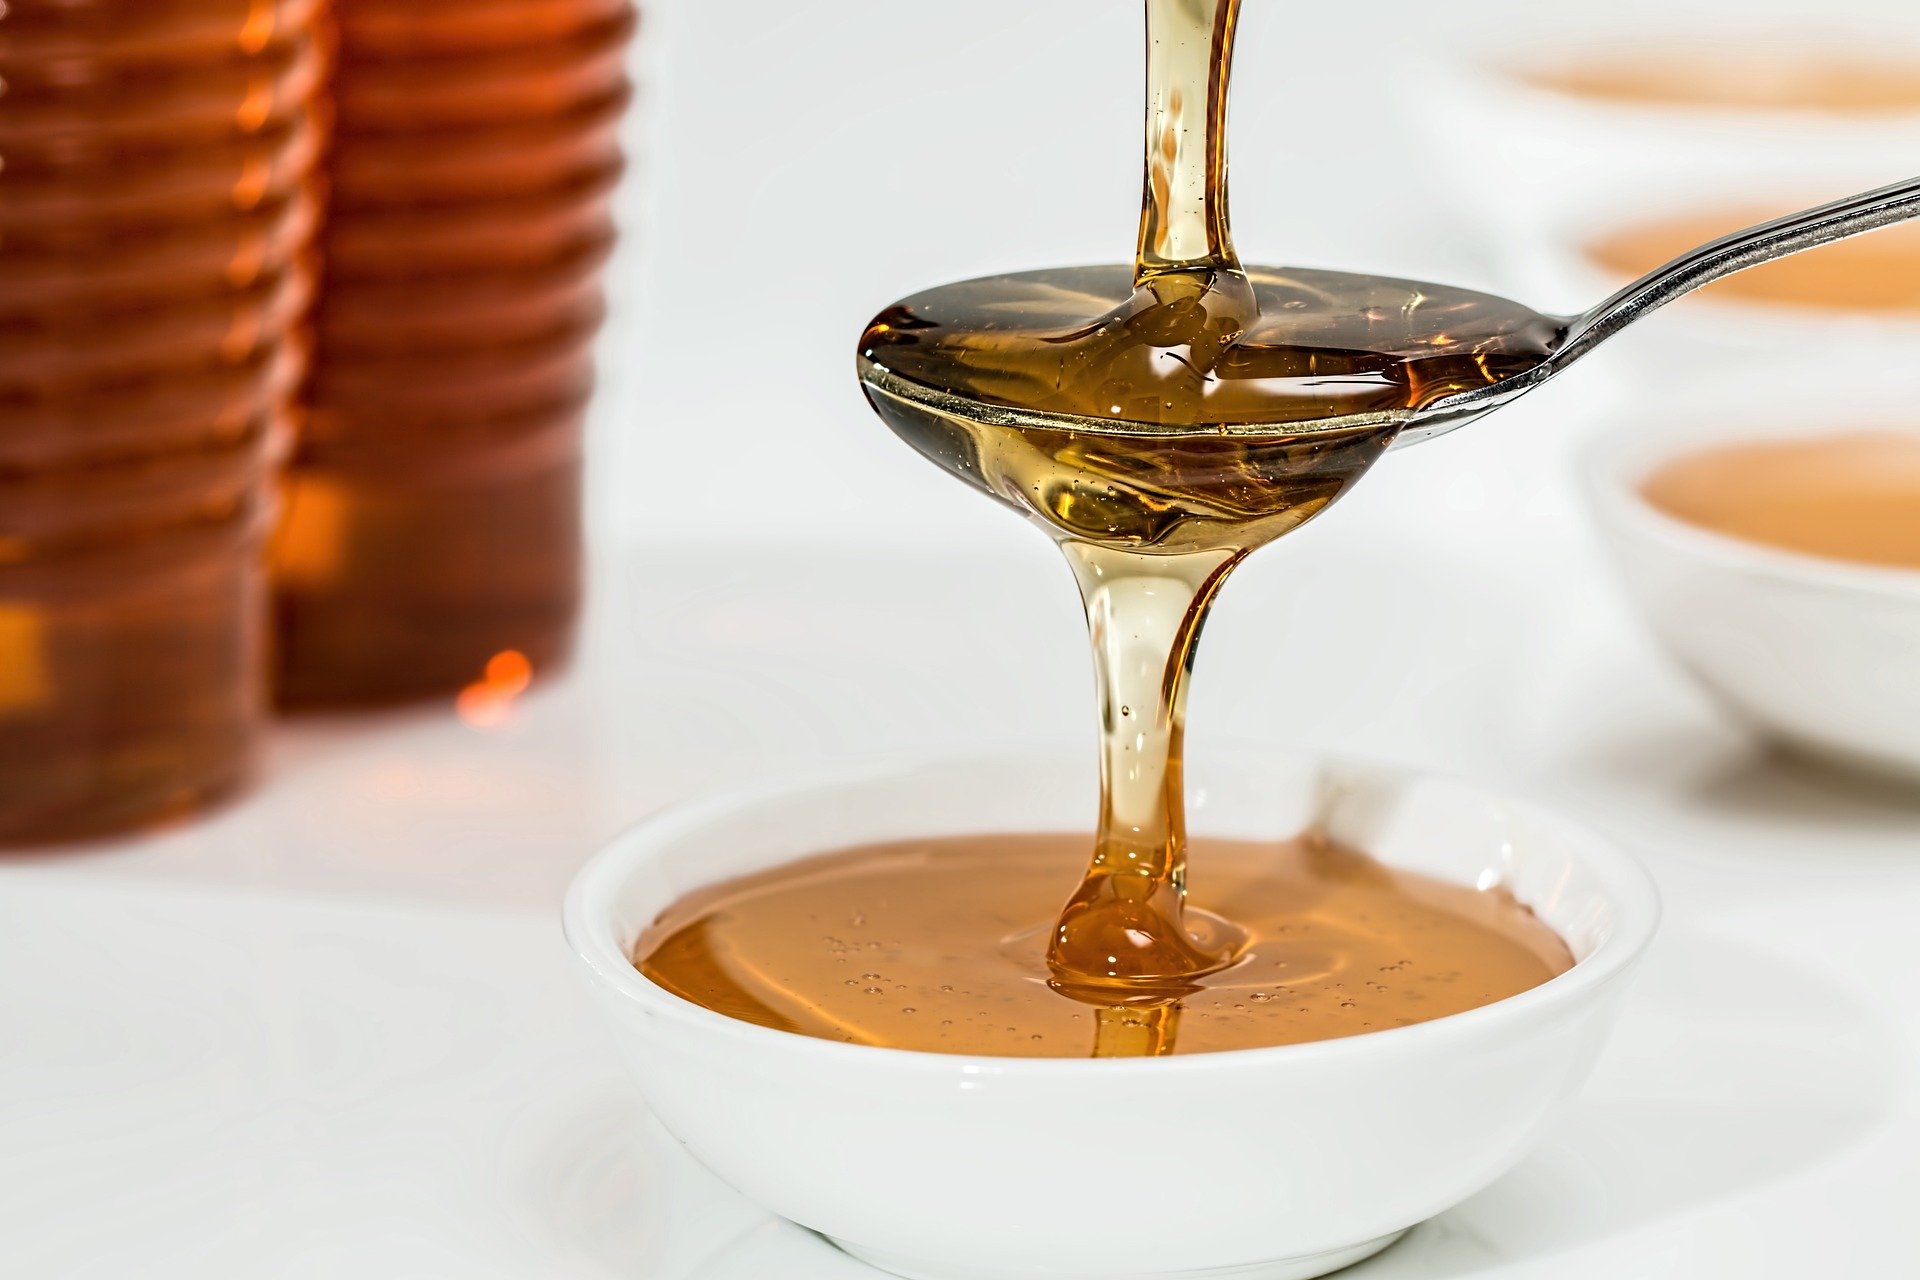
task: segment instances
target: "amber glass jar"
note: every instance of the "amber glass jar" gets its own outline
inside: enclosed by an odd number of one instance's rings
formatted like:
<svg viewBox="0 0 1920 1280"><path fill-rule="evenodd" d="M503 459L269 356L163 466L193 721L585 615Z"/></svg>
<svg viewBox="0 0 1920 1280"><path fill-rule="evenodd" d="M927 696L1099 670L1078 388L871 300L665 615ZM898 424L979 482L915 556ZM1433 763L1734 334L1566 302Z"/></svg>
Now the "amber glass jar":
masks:
<svg viewBox="0 0 1920 1280"><path fill-rule="evenodd" d="M265 703L265 581L262 552L271 510L271 471L286 440L290 397L300 375L316 203L309 184L319 131L312 107L323 70L311 0L19 0L0 22L0 450L0 845L105 833L190 809L236 786L247 774Z"/></svg>
<svg viewBox="0 0 1920 1280"><path fill-rule="evenodd" d="M480 677L493 655L515 650L539 673L564 660L580 594L581 419L592 381L590 347L602 315L599 274L614 238L608 200L621 167L617 128L629 96L624 53L635 20L626 0L336 0L335 124L327 168L332 198L321 239L324 285L315 313L315 359L302 398L300 439L285 485L285 514L274 543L279 701L289 707L335 707L448 695Z"/></svg>

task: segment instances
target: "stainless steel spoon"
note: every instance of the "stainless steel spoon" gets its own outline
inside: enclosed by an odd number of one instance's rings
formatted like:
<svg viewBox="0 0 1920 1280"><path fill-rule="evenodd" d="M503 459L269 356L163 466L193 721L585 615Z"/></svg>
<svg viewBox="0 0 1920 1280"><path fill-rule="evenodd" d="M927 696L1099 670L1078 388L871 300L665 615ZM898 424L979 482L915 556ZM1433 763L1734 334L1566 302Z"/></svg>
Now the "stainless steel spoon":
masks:
<svg viewBox="0 0 1920 1280"><path fill-rule="evenodd" d="M1505 380L1440 399L1412 413L1396 439L1395 448L1444 434L1518 398L1559 374L1602 343L1661 306L1729 274L1797 252L1920 215L1920 178L1913 178L1765 222L1694 248L1630 283L1593 308L1574 316L1555 317L1563 327L1550 355L1538 365Z"/></svg>

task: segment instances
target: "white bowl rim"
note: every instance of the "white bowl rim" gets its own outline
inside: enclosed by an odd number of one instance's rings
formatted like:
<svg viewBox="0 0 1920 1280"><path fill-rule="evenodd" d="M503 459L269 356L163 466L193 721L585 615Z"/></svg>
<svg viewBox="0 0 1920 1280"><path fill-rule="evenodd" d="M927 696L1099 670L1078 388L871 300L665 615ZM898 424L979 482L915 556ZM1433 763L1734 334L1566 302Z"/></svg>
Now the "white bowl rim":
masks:
<svg viewBox="0 0 1920 1280"><path fill-rule="evenodd" d="M1920 600L1920 570L1850 561L1776 547L1708 529L1658 509L1643 495L1641 483L1660 465L1719 444L1810 438L1865 429L1920 432L1920 424L1881 423L1870 420L1839 426L1824 426L1801 416L1811 411L1768 399L1757 413L1773 424L1756 427L1740 408L1728 409L1739 401L1694 395L1673 403L1660 416L1636 418L1636 426L1617 435L1603 434L1585 450L1581 478L1591 504L1603 521L1629 527L1674 551L1726 567L1817 590L1864 593L1905 601ZM1705 427L1697 425L1709 412L1724 420ZM1761 397L1749 390L1748 408ZM1617 409L1606 416L1623 416Z"/></svg>
<svg viewBox="0 0 1920 1280"><path fill-rule="evenodd" d="M1593 952L1547 982L1494 1003L1417 1024L1304 1043L1143 1059L1031 1058L955 1054L843 1043L769 1028L724 1015L670 993L641 974L611 935L606 907L620 884L647 858L680 836L739 809L831 787L884 781L938 767L997 761L1019 756L1056 762L1060 749L1025 747L1011 750L905 753L881 765L813 771L770 784L718 792L663 809L622 833L585 863L567 891L562 930L571 949L603 983L650 1012L774 1052L908 1072L1020 1078L1092 1071L1194 1074L1266 1066L1301 1065L1390 1053L1418 1052L1425 1045L1478 1034L1482 1027L1580 999L1630 970L1650 942L1662 913L1658 892L1647 870L1609 839L1584 825L1540 806L1441 773L1352 757L1254 749L1253 756L1298 762L1307 759L1365 769L1382 776L1456 786L1551 828L1571 845L1571 855L1596 873L1615 917L1613 929Z"/></svg>

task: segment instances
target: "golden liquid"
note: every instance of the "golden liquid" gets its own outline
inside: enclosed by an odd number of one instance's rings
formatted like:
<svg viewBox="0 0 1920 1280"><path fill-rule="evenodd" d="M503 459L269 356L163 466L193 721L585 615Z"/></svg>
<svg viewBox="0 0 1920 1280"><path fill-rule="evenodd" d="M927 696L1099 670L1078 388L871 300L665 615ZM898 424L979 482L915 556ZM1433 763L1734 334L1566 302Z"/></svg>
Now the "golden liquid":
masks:
<svg viewBox="0 0 1920 1280"><path fill-rule="evenodd" d="M1920 435L1897 431L1865 431L1840 435L1726 445L1682 456L1657 469L1643 484L1643 495L1656 507L1680 519L1720 533L1796 552L1874 565L1920 569Z"/></svg>
<svg viewBox="0 0 1920 1280"><path fill-rule="evenodd" d="M916 842L827 855L697 893L677 904L639 941L634 959L654 981L731 1016L826 1038L938 1051L1035 1056L1141 1056L1291 1043L1396 1026L1474 1007L1534 986L1571 964L1565 947L1511 898L1405 875L1311 837L1280 845L1206 843L1198 906L1189 907L1182 765L1186 685L1207 608L1236 563L1319 513L1372 465L1416 411L1447 395L1491 384L1536 366L1562 334L1561 323L1499 298L1446 287L1330 272L1242 269L1231 243L1227 215L1225 108L1238 0L1147 0L1148 110L1142 225L1132 267L1067 268L974 280L914 295L880 313L861 337L859 368L867 398L889 427L925 456L1034 521L1060 544L1081 587L1096 666L1102 743L1101 816L1083 879L1061 910L1068 866L1090 852L1073 837L998 836Z"/></svg>
<svg viewBox="0 0 1920 1280"><path fill-rule="evenodd" d="M630 93L624 62L636 15L626 0L333 0L338 36L326 170L330 207L318 245L327 280L313 313L314 361L300 392L300 437L284 485L282 518L273 542L275 698L285 708L333 708L453 696L503 653L519 654L541 675L566 661L581 594L582 423L593 380L592 344L603 313L599 274L613 243L612 191L622 166L617 130Z"/></svg>
<svg viewBox="0 0 1920 1280"><path fill-rule="evenodd" d="M894 431L928 458L1031 518L1059 541L1079 582L1094 646L1104 752L1102 818L1087 875L1063 912L1049 954L1063 981L1148 988L1228 965L1245 942L1238 925L1185 912L1186 861L1181 756L1187 679L1205 612L1231 569L1250 552L1317 515L1374 462L1413 412L1446 395L1496 382L1539 364L1561 332L1555 320L1501 299L1449 287L1332 272L1243 269L1230 242L1224 119L1238 0L1147 0L1148 100L1141 228L1133 266L1060 269L969 281L917 294L880 313L861 337L860 370L870 403Z"/></svg>
<svg viewBox="0 0 1920 1280"><path fill-rule="evenodd" d="M1728 276L1705 287L1701 293L1721 300L1876 313L1920 312L1920 225L1902 223L1791 255ZM1626 226L1591 242L1584 251L1593 263L1623 281L1638 276L1700 243L1790 211L1789 209L1744 209L1699 212Z"/></svg>
<svg viewBox="0 0 1920 1280"><path fill-rule="evenodd" d="M636 943L634 962L656 983L698 1004L762 1026L843 1042L935 1052L1027 1057L1143 1056L1217 1051L1324 1040L1417 1023L1487 1004L1541 984L1572 965L1566 945L1503 889L1477 890L1386 867L1367 856L1311 836L1280 842L1199 840L1196 851L1207 871L1197 902L1246 931L1245 949L1233 968L1196 979L1177 999L1128 1007L1064 993L1046 959L1046 922L1057 908L1061 871L1084 854L1082 836L1007 834L896 842L829 853L706 888L678 901Z"/></svg>
<svg viewBox="0 0 1920 1280"><path fill-rule="evenodd" d="M312 284L308 261L318 205L310 176L321 132L315 100L326 65L315 0L69 0L0 6L0 847L91 837L172 820L232 791L248 778L264 721L265 585L260 556L293 386L304 362L302 323Z"/></svg>
<svg viewBox="0 0 1920 1280"><path fill-rule="evenodd" d="M1553 68L1520 70L1521 79L1563 94L1624 103L1675 107L1812 112L1857 116L1896 114L1920 110L1920 65L1843 53L1810 57L1769 51L1716 48L1710 56L1598 55Z"/></svg>

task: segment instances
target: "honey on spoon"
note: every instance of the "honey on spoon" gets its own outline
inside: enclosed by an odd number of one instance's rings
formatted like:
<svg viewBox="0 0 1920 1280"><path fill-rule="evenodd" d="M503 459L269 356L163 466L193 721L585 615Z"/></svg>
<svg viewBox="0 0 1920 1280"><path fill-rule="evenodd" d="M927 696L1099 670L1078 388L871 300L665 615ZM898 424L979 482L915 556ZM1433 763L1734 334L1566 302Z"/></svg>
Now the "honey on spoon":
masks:
<svg viewBox="0 0 1920 1280"><path fill-rule="evenodd" d="M969 1053L1135 1056L1297 1042L1401 1025L1513 995L1571 966L1567 948L1499 885L1473 890L1392 871L1310 829L1255 846L1203 845L1201 910L1189 907L1183 751L1186 686L1207 607L1241 559L1320 513L1392 446L1450 430L1538 385L1645 312L1734 269L1910 215L1920 208L1920 181L1815 209L1702 246L1577 317L1551 316L1487 294L1368 275L1242 267L1230 240L1225 159L1226 104L1238 0L1145 0L1150 56L1142 227L1132 267L1064 268L962 282L914 295L880 312L860 339L859 374L870 403L892 430L928 458L1037 523L1064 549L1086 606L1099 694L1102 784L1097 826L1079 888L1065 893L1072 841L1013 835L851 850L717 886L676 903L638 942L635 963L668 990L750 1021L857 1043ZM1330 1016L1285 975L1320 974L1333 1009L1371 983L1380 1018ZM1443 970L1465 1001L1410 996L1387 976L1416 970L1415 982ZM1033 887L1059 864L1066 905L1050 926ZM1207 1010L1208 1031L1181 1030L1186 1011ZM878 918L889 922L882 937L847 937Z"/></svg>

